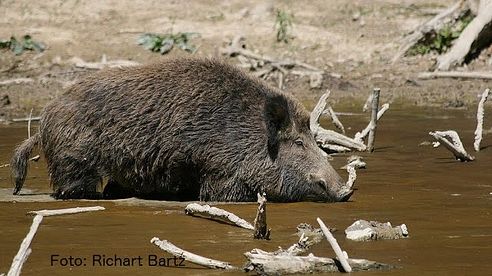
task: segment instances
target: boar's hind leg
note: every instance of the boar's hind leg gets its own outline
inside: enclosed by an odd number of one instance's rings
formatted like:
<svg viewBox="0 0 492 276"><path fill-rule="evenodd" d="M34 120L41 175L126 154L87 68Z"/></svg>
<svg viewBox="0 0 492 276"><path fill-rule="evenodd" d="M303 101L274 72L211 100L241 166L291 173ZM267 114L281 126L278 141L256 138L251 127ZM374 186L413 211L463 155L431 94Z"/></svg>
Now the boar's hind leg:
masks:
<svg viewBox="0 0 492 276"><path fill-rule="evenodd" d="M117 199L128 198L134 196L131 190L112 179L109 179L107 184L106 185L103 190L103 198L106 199Z"/></svg>
<svg viewBox="0 0 492 276"><path fill-rule="evenodd" d="M93 173L89 173L87 171L73 175L69 173L59 176L53 173L52 174L52 181L55 189L54 190L53 197L57 199L98 199L102 198L102 193L97 191L97 189L101 182L101 178L97 174Z"/></svg>

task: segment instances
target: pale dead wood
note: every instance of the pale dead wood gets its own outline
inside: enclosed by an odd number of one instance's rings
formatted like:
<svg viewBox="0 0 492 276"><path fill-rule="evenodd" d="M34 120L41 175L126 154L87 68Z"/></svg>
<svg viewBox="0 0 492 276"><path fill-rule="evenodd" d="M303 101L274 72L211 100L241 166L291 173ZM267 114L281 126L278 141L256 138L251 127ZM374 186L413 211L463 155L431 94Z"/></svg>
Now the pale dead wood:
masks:
<svg viewBox="0 0 492 276"><path fill-rule="evenodd" d="M205 218L218 221L229 224L234 225L250 230L254 230L253 225L243 219L240 218L234 214L219 208L208 206L210 205L202 205L195 203L191 203L185 207L185 214L192 216Z"/></svg>
<svg viewBox="0 0 492 276"><path fill-rule="evenodd" d="M200 265L206 267L216 269L238 269L226 262L216 260L208 258L186 251L176 246L170 242L166 240L161 240L157 237L153 237L150 242L166 252L167 252L177 257L182 258L189 262Z"/></svg>
<svg viewBox="0 0 492 276"><path fill-rule="evenodd" d="M482 139L483 132L483 128L484 108L484 103L486 102L490 92L490 89L486 89L482 94L481 98L478 105L477 112L477 125L476 129L474 133L475 134L474 147L475 151L479 152L480 148L480 144Z"/></svg>
<svg viewBox="0 0 492 276"><path fill-rule="evenodd" d="M100 206L96 206L92 207L79 207L71 208L59 209L45 210L31 211L27 214L36 215L36 216L40 215L44 217L51 216L60 215L73 214L87 212L98 211L105 210L105 208Z"/></svg>
<svg viewBox="0 0 492 276"><path fill-rule="evenodd" d="M327 144L336 144L345 147L355 149L359 151L365 151L366 147L364 144L344 135L331 130L327 130L322 128L319 128L315 137L315 138L318 143L322 147Z"/></svg>
<svg viewBox="0 0 492 276"><path fill-rule="evenodd" d="M376 87L373 91L372 104L372 111L371 115L370 128L369 132L368 137L367 151L372 152L374 151L374 147L375 137L377 126L377 116L379 107L379 103L380 89Z"/></svg>
<svg viewBox="0 0 492 276"><path fill-rule="evenodd" d="M31 136L31 129L32 113L33 109L31 109L28 120L28 140Z"/></svg>
<svg viewBox="0 0 492 276"><path fill-rule="evenodd" d="M30 78L16 78L14 79L9 79L1 81L0 82L0 86L3 86L17 84L25 84L34 82L34 79Z"/></svg>
<svg viewBox="0 0 492 276"><path fill-rule="evenodd" d="M318 102L310 114L310 127L311 131L316 138L317 132L320 128L319 119L324 110L327 104L326 101L332 91L328 90L319 98Z"/></svg>
<svg viewBox="0 0 492 276"><path fill-rule="evenodd" d="M402 39L401 44L395 55L392 59L393 64L406 54L408 50L421 40L427 33L440 30L445 24L454 21L463 10L466 6L466 0L460 0L431 19L420 25L406 36Z"/></svg>
<svg viewBox="0 0 492 276"><path fill-rule="evenodd" d="M492 72L484 71L448 71L442 72L436 71L434 72L422 72L418 74L418 78L421 79L445 78L462 78L467 79L465 78L478 79L492 79Z"/></svg>
<svg viewBox="0 0 492 276"><path fill-rule="evenodd" d="M390 222L382 223L375 221L357 220L345 230L346 238L351 240L358 241L364 241L386 239L396 239L407 238L409 234L408 231L407 226L404 224L393 227Z"/></svg>
<svg viewBox="0 0 492 276"><path fill-rule="evenodd" d="M475 158L467 153L465 150L457 132L453 130L446 131L440 131L428 132L432 136L442 144L450 151L451 151L457 160L464 161L473 161Z"/></svg>
<svg viewBox="0 0 492 276"><path fill-rule="evenodd" d="M333 144L329 144L323 143L319 145L321 148L329 152L343 153L344 152L350 152L351 150L350 148L338 145Z"/></svg>
<svg viewBox="0 0 492 276"><path fill-rule="evenodd" d="M332 247L345 272L349 273L353 270L348 262L348 256L343 252L338 243L324 223L320 218L317 218L317 221L319 224L323 233L328 241Z"/></svg>
<svg viewBox="0 0 492 276"><path fill-rule="evenodd" d="M37 231L37 230L43 219L43 215L37 215L33 218L33 222L28 233L24 239L21 244L18 252L14 258L11 266L7 276L15 276L20 275L22 267L27 258L30 253L30 249L29 248L32 241Z"/></svg>
<svg viewBox="0 0 492 276"><path fill-rule="evenodd" d="M14 118L13 117L12 122L28 122L30 119L31 123L33 121L38 121L42 118L39 116L35 117L31 117L21 118Z"/></svg>
<svg viewBox="0 0 492 276"><path fill-rule="evenodd" d="M140 65L140 63L134 61L128 60L116 60L108 61L105 55L103 55L101 62L87 62L82 59L78 57L74 57L69 60L74 64L75 67L80 68L95 70L99 70L104 68L106 67L113 68L117 68Z"/></svg>
<svg viewBox="0 0 492 276"><path fill-rule="evenodd" d="M345 129L343 125L334 111L330 105L328 105L326 109L323 113L323 114L327 114L331 119L336 128L337 128L343 133L341 134L345 134Z"/></svg>
<svg viewBox="0 0 492 276"><path fill-rule="evenodd" d="M266 205L267 200L265 192L262 194L258 193L257 195L258 199L258 207L256 216L254 222L254 236L253 234L254 239L264 239L269 240L270 238L271 228L270 230L267 226Z"/></svg>
<svg viewBox="0 0 492 276"><path fill-rule="evenodd" d="M366 167L366 163L361 159L364 159L360 156L356 155L353 155L347 158L347 165L346 165L340 168L343 169L347 169L348 166L352 166L356 169L365 169Z"/></svg>
<svg viewBox="0 0 492 276"><path fill-rule="evenodd" d="M40 155L37 155L29 159L29 161L33 161L36 162L40 159ZM8 167L11 165L8 163L6 164L4 164L0 165L0 168Z"/></svg>
<svg viewBox="0 0 492 276"><path fill-rule="evenodd" d="M355 167L352 165L348 165L346 169L349 175L348 179L345 185L347 188L347 190L351 190L355 182L356 178L357 178L356 171Z"/></svg>
<svg viewBox="0 0 492 276"><path fill-rule="evenodd" d="M362 112L367 112L369 109L369 107L372 102L373 93L371 92L365 102L363 106Z"/></svg>
<svg viewBox="0 0 492 276"><path fill-rule="evenodd" d="M365 129L360 132L357 132L355 136L354 135L354 140L359 142L362 143L367 135L369 134L371 127L371 122L369 122ZM384 103L386 104L383 104L377 114L377 120L379 120L389 108L389 103Z"/></svg>
<svg viewBox="0 0 492 276"><path fill-rule="evenodd" d="M472 44L477 40L487 25L490 29L490 24L492 24L492 0L481 0L477 16L470 22L462 32L449 51L443 55L439 56L437 60L437 70L442 71L446 71L455 66L462 64L465 58L472 48Z"/></svg>

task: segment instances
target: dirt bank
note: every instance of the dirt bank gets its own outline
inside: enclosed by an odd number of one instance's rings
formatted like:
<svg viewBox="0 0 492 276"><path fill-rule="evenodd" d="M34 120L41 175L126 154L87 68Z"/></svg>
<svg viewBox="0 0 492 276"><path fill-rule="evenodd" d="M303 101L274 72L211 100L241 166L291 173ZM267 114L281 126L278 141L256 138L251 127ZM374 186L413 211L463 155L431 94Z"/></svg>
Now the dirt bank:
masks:
<svg viewBox="0 0 492 276"><path fill-rule="evenodd" d="M345 104L361 103L373 87L381 87L384 101L397 101L410 105L469 107L475 108L476 97L490 82L479 80L417 80L417 73L429 69L433 63L432 56L404 58L392 66L389 61L398 48L397 41L403 34L448 5L450 1L438 0L427 1L419 0L396 1L392 0L347 2L342 0L318 1L179 1L76 1L0 1L0 38L30 34L37 40L46 44L48 48L43 53L27 52L19 56L3 49L0 53L0 81L15 78L35 78L31 83L0 86L0 119L27 116L32 108L36 116L46 102L63 92L63 87L85 74L88 70L74 68L71 58L79 57L87 61L99 61L104 53L109 60L126 59L146 63L170 56L189 54L176 48L164 56L148 51L136 43L139 34L147 32L164 33L171 32L197 32L201 35L192 42L199 47L195 55L206 56L216 56L225 39L230 39L236 35L243 35L250 49L273 57L298 59L327 71L321 88L310 89L308 77L288 76L284 87L302 100L314 100L327 88L332 90L332 101L340 101ZM293 39L288 44L275 42L275 9L281 9L293 14ZM481 62L469 65L475 68L484 69ZM341 78L329 77L329 73L341 74Z"/></svg>

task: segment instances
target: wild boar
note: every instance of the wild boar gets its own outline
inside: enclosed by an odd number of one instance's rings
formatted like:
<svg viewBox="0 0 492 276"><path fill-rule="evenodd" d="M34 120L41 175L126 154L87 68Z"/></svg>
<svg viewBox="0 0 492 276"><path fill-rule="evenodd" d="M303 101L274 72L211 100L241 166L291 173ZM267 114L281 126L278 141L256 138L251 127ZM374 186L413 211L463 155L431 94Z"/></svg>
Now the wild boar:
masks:
<svg viewBox="0 0 492 276"><path fill-rule="evenodd" d="M305 108L291 96L282 92L222 61L211 59L182 58L165 60L151 65L104 70L93 74L71 86L67 91L44 108L38 132L17 148L10 163L15 184L14 194L18 194L23 185L27 171L27 159L38 143L46 159L54 192L53 196L58 199L135 197L172 200L234 201L255 201L257 192L265 192L269 200L280 202L309 201L346 201L352 194L317 145L309 128L309 115Z"/></svg>

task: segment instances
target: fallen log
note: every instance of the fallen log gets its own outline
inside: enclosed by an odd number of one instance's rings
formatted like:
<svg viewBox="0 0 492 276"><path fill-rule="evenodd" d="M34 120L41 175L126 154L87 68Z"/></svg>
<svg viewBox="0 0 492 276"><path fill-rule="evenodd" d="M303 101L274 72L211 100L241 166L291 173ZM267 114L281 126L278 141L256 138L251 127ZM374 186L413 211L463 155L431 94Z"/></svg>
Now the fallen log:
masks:
<svg viewBox="0 0 492 276"><path fill-rule="evenodd" d="M484 103L486 102L490 92L490 89L486 89L482 94L481 98L478 105L477 112L477 125L476 129L474 133L475 134L474 147L475 151L479 152L480 148L480 144L482 139L483 131L483 127L484 107Z"/></svg>
<svg viewBox="0 0 492 276"><path fill-rule="evenodd" d="M259 204L254 222L254 231L253 238L256 239L264 239L269 240L270 238L271 229L268 229L266 219L267 221L266 214L266 203L267 201L265 193L262 194L262 196L259 192L257 195L258 199L258 204Z"/></svg>
<svg viewBox="0 0 492 276"><path fill-rule="evenodd" d="M375 221L357 220L345 230L346 238L351 240L358 241L364 241L386 239L396 239L407 238L409 234L406 225L404 224L394 227L393 228L390 222L384 223L377 222Z"/></svg>
<svg viewBox="0 0 492 276"><path fill-rule="evenodd" d="M492 0L481 0L476 17L470 22L462 32L449 51L443 55L438 57L436 67L438 71L446 71L457 65L461 65L465 59L466 56L470 53L475 42L483 35L482 39L488 40L490 44L490 34L482 34L492 31L491 24L492 26Z"/></svg>
<svg viewBox="0 0 492 276"><path fill-rule="evenodd" d="M466 0L460 0L434 17L420 25L402 39L399 48L396 53L392 59L393 64L406 54L412 47L422 39L423 39L426 34L434 31L435 32L439 31L444 25L455 20L463 12L466 7Z"/></svg>
<svg viewBox="0 0 492 276"><path fill-rule="evenodd" d="M462 78L467 79L465 78L478 79L492 79L492 72L482 71L481 72L477 71L450 71L442 72L436 71L434 72L422 72L418 74L418 78L421 79L445 78Z"/></svg>
<svg viewBox="0 0 492 276"><path fill-rule="evenodd" d="M166 252L167 252L179 258L182 258L187 261L196 264L209 268L220 269L228 269L226 270L234 269L238 269L226 262L216 260L208 258L186 251L176 246L170 242L166 240L161 240L157 237L153 237L150 242Z"/></svg>
<svg viewBox="0 0 492 276"><path fill-rule="evenodd" d="M210 205L202 205L195 203L190 203L185 208L185 214L192 216L205 218L233 225L250 230L255 230L252 224L240 218L234 214L219 208L208 206Z"/></svg>
<svg viewBox="0 0 492 276"><path fill-rule="evenodd" d="M462 161L462 162L467 161L473 161L475 158L467 153L465 150L457 132L453 130L446 131L440 131L428 132L432 136L448 149L448 150L452 152L456 159Z"/></svg>

